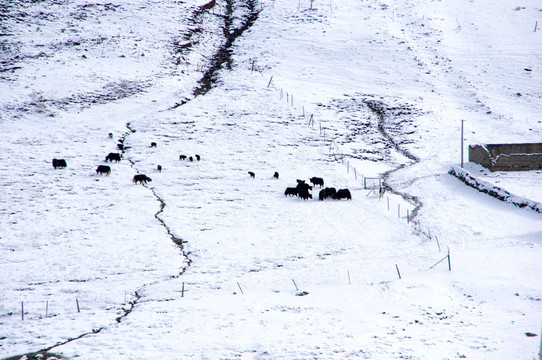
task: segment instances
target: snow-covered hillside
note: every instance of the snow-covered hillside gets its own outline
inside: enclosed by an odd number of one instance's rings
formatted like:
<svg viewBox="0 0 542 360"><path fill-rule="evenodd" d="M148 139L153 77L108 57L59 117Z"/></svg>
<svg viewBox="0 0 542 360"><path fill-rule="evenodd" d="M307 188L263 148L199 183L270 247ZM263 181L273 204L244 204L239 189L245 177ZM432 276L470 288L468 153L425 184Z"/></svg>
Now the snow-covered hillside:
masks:
<svg viewBox="0 0 542 360"><path fill-rule="evenodd" d="M136 0L127 2L45 1L0 3L0 139L2 146L0 173L0 357L19 359L37 352L47 358L174 359L198 358L289 359L537 359L542 321L542 214L498 201L469 187L447 172L461 161L461 124L463 119L465 143L540 142L542 29L537 28L542 8L536 1L380 1L217 1L213 9L205 9L206 1ZM526 199L541 202L542 172L490 173L467 162L470 174ZM314 176L324 178L326 187L351 190L352 200L318 200L319 186L315 186L310 200L284 196L285 189ZM387 190L381 198L365 187L381 180ZM118 144L125 146L121 162L104 162L108 153L121 153ZM145 174L153 180L144 185L131 182L135 174ZM65 158L68 167L53 169L52 158ZM111 166L111 175L96 174L97 165Z"/></svg>

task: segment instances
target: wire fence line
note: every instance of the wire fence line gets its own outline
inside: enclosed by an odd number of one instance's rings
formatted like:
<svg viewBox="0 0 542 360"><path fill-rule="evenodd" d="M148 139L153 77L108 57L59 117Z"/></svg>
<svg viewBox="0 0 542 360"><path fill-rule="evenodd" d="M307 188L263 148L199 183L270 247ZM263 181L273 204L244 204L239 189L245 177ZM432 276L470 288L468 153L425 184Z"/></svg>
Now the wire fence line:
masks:
<svg viewBox="0 0 542 360"><path fill-rule="evenodd" d="M346 167L347 173L352 175L356 181L360 181L360 187L364 190L368 190L367 196L371 196L384 198L385 192L381 176L375 177L366 177L364 173L360 171L354 166L350 164L349 155L344 152L333 138L326 134L326 128L322 125L322 121L318 121L319 134L323 141L324 145L329 144L329 155ZM438 238L435 234L431 234L429 227L424 227L419 220L411 221L410 210L411 204L406 200L402 198L402 202L397 201L397 215L399 219L402 219L412 226L413 231L420 236L424 237L428 242L436 241L440 252L441 250L440 243ZM274 76L271 76L267 82L267 88L272 88L277 92L280 100L286 100L287 103L301 112L301 118L306 121L306 126L314 130L316 119L314 113L307 114L303 105L301 109L295 107L294 100L294 95L281 88L276 86ZM395 211L394 207L390 203L390 197L386 194L386 204L388 211ZM375 183L370 181L374 179L378 179L378 188ZM255 59L251 68L255 69ZM405 204L401 209L401 203ZM259 75L263 75L263 70ZM369 182L365 181L370 178Z"/></svg>

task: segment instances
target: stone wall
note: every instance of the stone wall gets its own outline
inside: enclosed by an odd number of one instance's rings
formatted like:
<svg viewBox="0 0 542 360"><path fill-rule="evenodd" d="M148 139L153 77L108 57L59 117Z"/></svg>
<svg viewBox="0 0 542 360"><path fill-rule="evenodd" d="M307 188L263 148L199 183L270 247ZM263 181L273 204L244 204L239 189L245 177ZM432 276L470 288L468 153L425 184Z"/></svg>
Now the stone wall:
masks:
<svg viewBox="0 0 542 360"><path fill-rule="evenodd" d="M525 143L521 144L501 144L469 145L469 161L479 164L487 168L491 171L514 171L537 170L542 169L542 143Z"/></svg>

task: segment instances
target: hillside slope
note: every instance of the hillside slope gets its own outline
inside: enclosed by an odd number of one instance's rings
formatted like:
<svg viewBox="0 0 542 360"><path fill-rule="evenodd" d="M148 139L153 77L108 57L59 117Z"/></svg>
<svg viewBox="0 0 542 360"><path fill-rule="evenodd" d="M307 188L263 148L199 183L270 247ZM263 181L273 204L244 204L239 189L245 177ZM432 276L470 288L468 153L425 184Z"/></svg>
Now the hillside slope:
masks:
<svg viewBox="0 0 542 360"><path fill-rule="evenodd" d="M2 7L5 57L2 66L0 135L5 160L1 164L0 271L7 275L0 284L0 358L42 351L68 358L166 359L209 358L291 359L295 358L432 359L536 359L542 310L540 214L513 207L470 189L447 172L460 162L460 125L464 119L466 143L537 141L540 137L540 31L532 31L540 11L533 0L521 5L483 1L446 4L436 1L318 3L278 1L255 4L220 0L210 11L202 11L202 3L139 1L128 4L35 2ZM352 200L319 200L316 186L309 200L284 196L284 189L313 176L323 177L326 186L351 189ZM95 170L109 152L118 152L119 140L126 149L120 163L109 163L111 175L98 175ZM362 185L380 178L389 189L381 198ZM535 171L517 179L527 178L531 189L541 187ZM153 180L146 185L132 184L134 174L145 174ZM51 158L67 158L67 169L52 169Z"/></svg>

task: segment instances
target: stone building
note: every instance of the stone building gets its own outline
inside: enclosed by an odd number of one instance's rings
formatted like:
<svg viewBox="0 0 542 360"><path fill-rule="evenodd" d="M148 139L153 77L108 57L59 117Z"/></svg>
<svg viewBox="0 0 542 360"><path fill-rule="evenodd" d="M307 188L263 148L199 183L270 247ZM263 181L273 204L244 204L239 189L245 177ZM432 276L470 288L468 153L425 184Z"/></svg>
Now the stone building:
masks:
<svg viewBox="0 0 542 360"><path fill-rule="evenodd" d="M542 169L542 143L522 143L520 144L478 144L469 146L469 161L479 164L487 168L491 171L516 171L537 170Z"/></svg>

